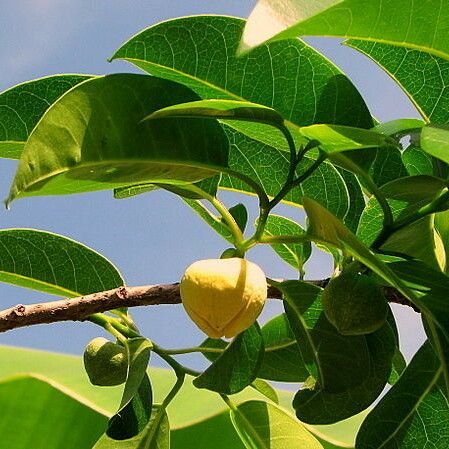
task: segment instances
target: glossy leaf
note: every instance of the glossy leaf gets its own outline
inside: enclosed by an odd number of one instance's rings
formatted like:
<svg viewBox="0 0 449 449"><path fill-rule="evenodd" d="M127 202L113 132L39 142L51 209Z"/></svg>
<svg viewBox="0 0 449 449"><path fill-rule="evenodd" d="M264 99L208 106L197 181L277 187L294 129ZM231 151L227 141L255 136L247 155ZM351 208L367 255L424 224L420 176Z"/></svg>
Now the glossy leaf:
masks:
<svg viewBox="0 0 449 449"><path fill-rule="evenodd" d="M442 298L446 296L445 287L440 290L432 291L432 295L428 294L428 288L420 289L419 284L430 282L429 277L433 280L438 279L441 283L447 280L444 274L416 262L407 267L414 272L404 272L399 270L405 266L401 262L387 265L364 245L335 217L313 200L305 199L304 204L310 223L309 232L312 239L332 245L345 250L355 258L363 263L388 284L394 287L414 304L435 323L443 334L445 341L439 342L439 348L440 360L444 369L447 389L449 393L449 366L447 362L445 350L449 341L449 326L447 301ZM409 278L414 280L410 283ZM420 275L423 276L421 281Z"/></svg>
<svg viewBox="0 0 449 449"><path fill-rule="evenodd" d="M325 153L330 154L353 150L383 147L389 145L393 145L396 143L384 135L375 131L367 130L359 128L344 126L318 124L306 127L300 128L301 134L311 140L316 140L320 143L320 147Z"/></svg>
<svg viewBox="0 0 449 449"><path fill-rule="evenodd" d="M421 148L427 153L445 162L445 163L449 163L449 128L443 127L439 127L428 125L423 128L421 134L421 141L420 139Z"/></svg>
<svg viewBox="0 0 449 449"><path fill-rule="evenodd" d="M42 351L4 346L0 346L0 377L29 373L31 366L34 373L50 378L80 397L83 402L109 416L114 414L121 399L123 387L117 387L99 388L91 385L84 370L82 358L69 355L58 354ZM221 412L228 410L226 405L217 394L203 389L199 390L192 385L191 378L187 377L183 387L168 408L170 416L170 428L175 429L183 428L193 423L207 419ZM150 368L148 372L154 387L154 403L161 403L168 393L176 379L171 370L156 368ZM253 388L248 388L232 397L237 403L247 400L264 398ZM290 392L278 390L280 402L284 407L290 407L292 396Z"/></svg>
<svg viewBox="0 0 449 449"><path fill-rule="evenodd" d="M44 378L36 375L18 375L0 380L0 404L4 412L0 418L0 427L2 431L1 445L5 448L27 449L31 446L37 449L59 449L63 447L69 449L91 449L106 425L107 417L98 410L87 405L81 398L69 393L62 387L54 382L50 383Z"/></svg>
<svg viewBox="0 0 449 449"><path fill-rule="evenodd" d="M372 42L353 40L348 40L345 44L361 52L370 58L383 69L401 86L424 119L429 122L440 125L449 124L449 98L447 94L447 87L449 83L449 61L433 54L415 49L400 47L378 42ZM429 13L433 10L429 9Z"/></svg>
<svg viewBox="0 0 449 449"><path fill-rule="evenodd" d="M246 448L249 449L282 449L287 447L291 449L322 449L321 445L315 437L298 421L274 404L257 401L250 401L239 405L236 410L231 410L231 420Z"/></svg>
<svg viewBox="0 0 449 449"><path fill-rule="evenodd" d="M291 329L287 318L284 313L273 318L262 326L261 330L264 341L265 349L264 357L258 375L265 379L283 382L304 382L309 375L308 371L303 362L294 334Z"/></svg>
<svg viewBox="0 0 449 449"><path fill-rule="evenodd" d="M421 348L415 356L399 380L367 417L363 424L357 437L356 448L361 449L423 449L429 447L437 449L445 449L449 443L449 406L448 401L438 384L442 371L438 359L435 355L428 341Z"/></svg>
<svg viewBox="0 0 449 449"><path fill-rule="evenodd" d="M112 59L126 59L149 73L185 84L196 92L204 99L222 99L248 101L264 105L275 110L284 117L297 145L305 143L300 131L300 127L320 123L334 124L370 128L373 122L368 110L361 97L349 80L330 62L310 47L296 39L268 44L243 57L236 57L236 52L245 22L241 19L219 16L197 16L171 20L148 28L132 38L117 51ZM276 129L253 123L234 121L226 121L225 129L231 142L230 159L234 170L239 170L263 185L268 194L274 196L282 185L288 163L288 147L281 133ZM360 210L359 203L364 200L359 186L351 181L351 198L340 174L327 162L303 187L303 191L296 189L287 200L299 205L302 194L307 194L326 205L338 216L344 219L348 217L347 225L355 229ZM225 175L220 183L222 188L252 193L252 188ZM214 65L210 64L210 54L214 55ZM330 186L335 193L326 192Z"/></svg>
<svg viewBox="0 0 449 449"><path fill-rule="evenodd" d="M124 281L114 265L105 258L91 249L71 239L48 232L29 229L5 229L0 231L0 281L59 296L72 297L112 289L124 285Z"/></svg>
<svg viewBox="0 0 449 449"><path fill-rule="evenodd" d="M34 128L47 109L62 95L79 83L90 78L90 75L55 75L23 83L15 86L1 93L0 94L0 158L19 159L26 141Z"/></svg>
<svg viewBox="0 0 449 449"><path fill-rule="evenodd" d="M350 81L332 64L312 48L296 39L267 45L244 57L237 57L236 52L245 21L237 18L210 15L174 19L149 27L136 35L118 49L112 58L127 60L151 74L185 84L196 92L204 99L224 99L246 101L263 105L274 109L286 119L303 126L315 123L329 123L352 126L370 127L372 119L362 99ZM316 70L320 71L320 77L309 82ZM211 65L210 54L214 54L214 64ZM334 105L332 109L328 107L329 102Z"/></svg>
<svg viewBox="0 0 449 449"><path fill-rule="evenodd" d="M79 84L50 107L30 136L24 149L8 200L27 195L67 194L118 187L133 183L156 182L179 184L198 181L228 168L227 159L228 145L217 123L198 119L187 122L173 122L169 125L153 122L140 122L145 115L166 105L196 99L194 94L182 86L163 80L141 75L120 74L94 78Z"/></svg>
<svg viewBox="0 0 449 449"><path fill-rule="evenodd" d="M375 151L375 156L369 168L368 172L376 186L382 186L387 183L407 176L408 174L401 156L401 151L396 147L392 146L390 147L386 147Z"/></svg>
<svg viewBox="0 0 449 449"><path fill-rule="evenodd" d="M148 422L145 428L138 434L131 438L119 440L111 438L106 434L102 436L92 449L170 449L170 432L167 414L164 412L162 417L158 418L158 422L155 422L158 415L159 407L156 406L152 408L150 420Z"/></svg>
<svg viewBox="0 0 449 449"><path fill-rule="evenodd" d="M380 189L386 198L391 208L394 220L402 221L436 198L445 186L445 182L437 177L423 176L408 177L389 182ZM436 268L445 265L445 254L435 243L434 217L429 215L395 232L386 240L381 249L388 252L410 256L421 260ZM369 246L376 240L382 230L383 224L383 212L376 198L371 198L366 207L361 217L357 234L363 243Z"/></svg>
<svg viewBox="0 0 449 449"><path fill-rule="evenodd" d="M128 358L128 373L119 408L116 414L110 419L107 431L107 436L115 440L123 440L131 438L139 434L146 426L150 418L153 402L151 385L147 374L147 370L150 356L151 344L149 341L141 337L128 339L125 346Z"/></svg>
<svg viewBox="0 0 449 449"><path fill-rule="evenodd" d="M257 378L259 379L255 379L251 384L251 387L255 389L260 393L273 402L277 404L279 404L279 399L275 389L267 382L262 379Z"/></svg>
<svg viewBox="0 0 449 449"><path fill-rule="evenodd" d="M277 254L285 261L299 271L303 271L303 266L308 259L310 258L312 250L310 242L307 242L303 244L293 244L287 243L270 245ZM269 236L284 235L294 236L303 234L304 232L300 225L293 221L282 216L271 214L268 218L264 231L265 234Z"/></svg>
<svg viewBox="0 0 449 449"><path fill-rule="evenodd" d="M169 118L202 118L232 120L238 120L261 123L281 128L284 124L284 120L281 115L271 108L258 104L249 102L233 100L217 99L212 99L208 100L202 100L174 105L155 111L143 120L149 120Z"/></svg>
<svg viewBox="0 0 449 449"><path fill-rule="evenodd" d="M390 121L378 124L379 125L374 126L372 130L383 134L389 136L393 136L398 137L409 134L422 128L426 124L422 120L414 119L398 119ZM352 41L346 41L345 44L347 44Z"/></svg>
<svg viewBox="0 0 449 449"><path fill-rule="evenodd" d="M229 208L229 211L232 216L236 222L241 231L244 232L247 224L248 218L248 213L246 207L241 203L239 203L234 206Z"/></svg>
<svg viewBox="0 0 449 449"><path fill-rule="evenodd" d="M250 49L270 39L282 39L300 36L326 36L350 38L381 42L420 50L449 59L449 45L446 38L446 31L449 24L449 19L442 13L449 8L447 1L431 0L425 3L416 3L405 0L398 0L387 3L377 0L325 0L313 5L306 0L259 0L248 20L242 40L241 50ZM426 32L422 30L421 23L426 23ZM390 17L396 18L393 22Z"/></svg>
<svg viewBox="0 0 449 449"><path fill-rule="evenodd" d="M277 283L276 287L283 293L285 310L291 327L295 335L302 358L310 374L323 390L336 393L346 391L362 383L369 374L370 366L370 357L366 340L364 336L342 336L326 318L321 303L321 293L322 289L309 283L298 281L286 281L281 283Z"/></svg>
<svg viewBox="0 0 449 449"><path fill-rule="evenodd" d="M386 198L391 209L394 220L403 220L413 214L425 205L431 202L441 192L445 185L443 180L434 177L422 175L424 176L407 177L390 182L381 187L380 191ZM358 230L357 235L363 243L369 246L373 243L379 234L382 228L383 214L382 210L378 202L375 198L371 198L366 207L361 217Z"/></svg>
<svg viewBox="0 0 449 449"><path fill-rule="evenodd" d="M392 368L392 360L395 352L396 344L392 317L384 326L374 333L364 336L368 349L370 360L369 371L361 384L340 393L334 393L323 390L317 385L310 389L305 386L296 394L293 405L300 420L311 424L329 424L344 420L368 408L379 396L382 392L389 379Z"/></svg>
<svg viewBox="0 0 449 449"><path fill-rule="evenodd" d="M434 162L432 156L423 151L420 147L414 144L410 144L404 151L402 154L402 160L407 171L409 175L413 176L416 175L434 175Z"/></svg>
<svg viewBox="0 0 449 449"><path fill-rule="evenodd" d="M220 356L203 373L193 380L193 384L198 388L205 388L209 390L227 394L234 394L242 390L253 382L256 378L262 359L264 350L262 337L258 325L256 324L245 331L238 335Z"/></svg>

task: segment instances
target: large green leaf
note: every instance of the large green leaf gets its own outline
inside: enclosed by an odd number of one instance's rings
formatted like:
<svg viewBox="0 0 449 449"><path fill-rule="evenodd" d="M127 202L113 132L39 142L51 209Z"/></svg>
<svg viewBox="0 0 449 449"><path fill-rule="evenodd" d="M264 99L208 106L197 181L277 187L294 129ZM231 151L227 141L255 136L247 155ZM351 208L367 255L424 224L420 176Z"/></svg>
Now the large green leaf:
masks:
<svg viewBox="0 0 449 449"><path fill-rule="evenodd" d="M116 411L121 399L123 387L115 387L101 388L91 385L84 369L82 358L72 356L4 346L0 346L0 360L5 361L0 364L0 377L29 373L35 373L50 378L72 392L93 408L100 411L107 416L112 416ZM192 385L191 377L187 377L183 387L168 408L171 429L177 429L182 428L215 415L227 409L224 403L217 394L204 389L197 389ZM150 368L148 372L154 388L154 403L161 403L168 393L176 379L172 371L159 368ZM233 400L238 403L249 399L263 399L262 395L252 388L247 388L243 392L233 395ZM280 389L278 393L281 405L291 408L292 393Z"/></svg>
<svg viewBox="0 0 449 449"><path fill-rule="evenodd" d="M184 87L168 81L142 75L119 74L90 79L78 85L55 102L45 114L30 136L24 149L8 200L27 195L68 194L117 187L133 183L154 182L179 184L198 181L227 169L228 145L219 125L213 121L197 119L168 123L154 122L140 122L145 116L156 110L169 105L197 99L196 95Z"/></svg>
<svg viewBox="0 0 449 449"><path fill-rule="evenodd" d="M287 447L290 449L322 449L322 445L318 441L301 423L274 404L258 401L249 401L238 406L235 410L231 410L231 419L239 435L247 449L283 449Z"/></svg>
<svg viewBox="0 0 449 449"><path fill-rule="evenodd" d="M298 145L304 142L299 127L320 123L334 124L370 128L373 123L369 112L360 95L348 79L329 61L306 44L296 39L282 42L274 42L240 58L236 57L236 52L245 22L241 19L218 16L198 16L171 20L148 28L132 38L117 51L112 59L125 59L152 74L182 83L193 89L204 99L220 99L241 100L261 104L274 109L283 116ZM287 144L279 131L257 124L227 121L229 138L231 139L230 159L236 163L232 166L237 169L243 165L243 171L265 186L270 195L274 195L285 178L288 155ZM306 193L320 201L331 185L335 190L324 204L341 218L350 218L348 225L354 228L360 209L348 203L348 192L340 175L330 168L323 168L304 189ZM252 192L245 184L232 182L229 177L224 176L220 187ZM359 187L351 184L351 201L364 201ZM257 164L259 156L264 156L264 166ZM270 170L262 170L267 165L274 167ZM300 201L296 192L294 202ZM212 65L210 55L214 55Z"/></svg>
<svg viewBox="0 0 449 449"><path fill-rule="evenodd" d="M435 170L434 169L434 162L432 157L421 149L418 145L414 144L410 144L402 153L402 159L405 167L409 175L413 176L416 175L433 175Z"/></svg>
<svg viewBox="0 0 449 449"><path fill-rule="evenodd" d="M449 369L447 349L449 341L449 304L446 299L447 295L447 287L437 288L430 295L428 286L421 289L420 285L436 279L443 281L447 280L447 276L426 266L417 262L412 265L413 272L407 271L398 271L398 267L403 267L403 264L394 264L395 270L385 264L380 258L375 255L346 228L342 222L313 200L305 199L304 204L310 223L309 231L311 238L321 243L329 244L346 251L369 268L388 284L394 287L420 309L432 323L436 324L443 335L445 342L435 338L438 348L438 353L444 369L446 384L446 388L449 393ZM412 282L407 282L411 276Z"/></svg>
<svg viewBox="0 0 449 449"><path fill-rule="evenodd" d="M152 410L150 418L145 428L137 435L131 438L119 440L110 438L107 434L103 435L93 448L94 449L170 449L170 432L168 418L165 412L158 418L158 422L156 422L156 418L158 417L159 407L155 406Z"/></svg>
<svg viewBox="0 0 449 449"><path fill-rule="evenodd" d="M0 94L0 157L5 158L16 159L20 158L24 145L33 129L47 109L62 95L80 82L91 77L87 75L55 75L23 83L15 86L1 93Z"/></svg>
<svg viewBox="0 0 449 449"><path fill-rule="evenodd" d="M439 362L431 346L427 341L421 348L415 356L399 380L367 417L363 424L357 437L356 449L424 449L430 447L437 449L446 449L449 444L449 403L438 383L442 370Z"/></svg>
<svg viewBox="0 0 449 449"><path fill-rule="evenodd" d="M0 405L3 411L0 417L1 442L0 447L7 449L51 449L91 449L95 442L101 434L106 425L107 419L103 414L85 404L82 398L67 393L64 388L43 378L36 376L18 375L0 380ZM5 359L2 364L8 363Z"/></svg>
<svg viewBox="0 0 449 449"><path fill-rule="evenodd" d="M277 288L283 293L285 310L291 327L296 337L303 362L311 375L321 388L329 392L337 393L346 391L362 383L369 376L370 366L370 357L368 345L364 336L347 336L341 335L325 316L321 302L321 295L322 289L309 283L293 280L275 284Z"/></svg>
<svg viewBox="0 0 449 449"><path fill-rule="evenodd" d="M395 353L396 345L395 333L393 329L394 322L390 316L389 322L375 332L364 337L367 345L370 359L369 371L362 383L341 393L333 393L323 390L317 385L311 389L304 387L296 394L293 404L297 415L301 421L313 424L325 424L334 423L348 418L366 409L379 397L388 381L392 370L392 360Z"/></svg>
<svg viewBox="0 0 449 449"><path fill-rule="evenodd" d="M48 232L29 229L7 229L0 231L0 281L60 296L72 297L111 289L124 285L124 281L115 267L105 258L91 249L71 239Z"/></svg>
<svg viewBox="0 0 449 449"><path fill-rule="evenodd" d="M69 397L69 401L74 399L100 415L96 432L97 437L102 433L106 425L106 416L110 416L120 400L121 387L98 388L91 385L84 371L81 357L71 356L18 348L0 346L0 359L6 362L0 364L0 377L32 371L53 379L50 384ZM218 449L243 448L232 426L226 406L217 394L194 388L188 377L180 394L169 407L171 425L172 449L209 449L213 447ZM332 426L318 426L322 438L342 441L352 448L354 439L362 417L356 417L340 425ZM149 372L155 389L156 403L164 398L176 378L171 371L151 367ZM38 430L46 428L42 420L46 417L51 417L49 425L64 428L64 413L57 413L55 418L45 410L34 429L36 441L40 441ZM39 407L41 395L28 388L25 396L20 395L22 400L30 399L25 407ZM264 398L254 390L247 389L243 392L232 397L236 403L247 400ZM8 429L17 427L7 425L7 419L19 419L23 422L23 413L11 414L0 417L0 423ZM291 401L291 394L285 391L277 390L282 404L289 409ZM11 402L8 395L2 395L8 405L8 410L22 410L22 401ZM27 436L18 432L9 432L8 437L21 438ZM43 444L42 449L59 449L59 440L54 448ZM83 418L77 414L79 418L77 429L81 429ZM45 432L41 438L46 442L51 441ZM88 424L98 422L90 414ZM336 447L325 445L326 449ZM68 423L73 430L73 422ZM62 384L56 386L55 380ZM79 449L85 449L80 443ZM317 429L309 428L315 433ZM12 443L9 447L15 447ZM85 448L90 449L91 445Z"/></svg>
<svg viewBox="0 0 449 449"><path fill-rule="evenodd" d="M221 16L196 16L170 20L148 28L130 39L114 55L112 59L126 59L151 74L185 84L194 90L204 99L220 99L243 100L264 105L274 109L286 119L303 126L318 123L328 123L364 127L371 127L372 119L361 97L349 80L330 62L306 44L297 40L269 44L244 57L237 57L236 52L245 22L241 19Z"/></svg>
<svg viewBox="0 0 449 449"><path fill-rule="evenodd" d="M408 0L397 0L386 3L381 0L321 0L311 5L308 0L259 0L249 18L242 40L242 49L249 49L271 39L281 39L302 36L319 35L352 38L387 43L417 49L449 59L449 44L447 40L447 29L449 25L449 17L443 13L449 9L448 0L430 0L421 3Z"/></svg>
<svg viewBox="0 0 449 449"><path fill-rule="evenodd" d="M394 46L383 43L353 40L349 40L344 44L356 49L369 57L388 73L402 88L424 118L432 123L443 125L449 123L449 61L424 51Z"/></svg>
<svg viewBox="0 0 449 449"><path fill-rule="evenodd" d="M213 363L207 370L193 380L193 384L198 388L204 388L226 394L235 394L242 390L253 382L256 378L262 360L264 349L263 340L257 323L239 334L220 356Z"/></svg>

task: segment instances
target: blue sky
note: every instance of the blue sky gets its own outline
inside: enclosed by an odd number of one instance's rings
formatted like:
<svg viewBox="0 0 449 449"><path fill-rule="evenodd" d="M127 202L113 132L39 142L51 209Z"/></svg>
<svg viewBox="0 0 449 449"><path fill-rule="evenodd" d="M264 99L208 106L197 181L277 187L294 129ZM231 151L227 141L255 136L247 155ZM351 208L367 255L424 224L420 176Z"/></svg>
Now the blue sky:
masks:
<svg viewBox="0 0 449 449"><path fill-rule="evenodd" d="M227 245L173 195L157 192L121 201L113 200L110 192L98 192L86 195L26 199L15 202L11 211L0 211L1 228L28 227L47 230L71 237L101 252L119 267L129 285L151 284L177 281L190 263L197 259L218 257ZM8 1L2 2L0 53L2 64L1 90L24 81L56 73L105 73L133 71L132 67L123 62L108 63L107 59L121 43L140 30L166 19L187 15L209 13L246 17L256 1L242 0L213 1L195 0L23 0L18 2ZM374 115L383 121L401 117L417 117L416 112L406 97L383 72L363 56L331 39L308 39L310 43L325 54L349 75L361 92ZM90 324L65 324L45 325L0 334L0 343L81 354L86 343L103 332ZM181 306L158 306L135 310L135 315L143 333L165 347L196 345L204 337L188 320ZM402 309L398 315L403 333L403 347L409 357L422 339L418 317L412 311ZM266 248L256 248L248 257L259 263L271 278L295 276L294 272ZM48 296L5 285L0 285L2 306L48 300ZM2 160L0 167L0 195L6 196L15 168L16 162ZM320 278L329 274L329 259L319 254L308 266L308 278ZM300 210L283 207L282 212L300 221L303 215ZM225 193L222 198L230 205L242 200L238 194ZM263 315L264 319L280 309L279 304L269 304ZM202 360L194 355L185 360L197 366L202 365ZM254 214L255 200L243 198Z"/></svg>

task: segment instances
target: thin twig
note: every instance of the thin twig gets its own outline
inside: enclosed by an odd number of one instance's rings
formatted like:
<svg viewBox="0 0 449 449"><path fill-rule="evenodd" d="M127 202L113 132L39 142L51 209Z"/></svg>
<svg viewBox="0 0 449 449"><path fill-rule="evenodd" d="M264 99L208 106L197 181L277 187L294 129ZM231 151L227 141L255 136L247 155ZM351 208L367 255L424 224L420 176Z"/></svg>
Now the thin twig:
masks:
<svg viewBox="0 0 449 449"><path fill-rule="evenodd" d="M26 305L20 304L10 308L0 311L0 333L10 330L27 326L65 321L84 321L90 316L100 312L104 312L123 307L133 307L164 304L171 305L181 303L179 284L166 284L131 287L124 287L79 297ZM385 287L384 292L389 302L410 306L420 312L412 303L393 288ZM271 285L268 289L268 298L281 299L281 292ZM327 284L328 279L307 281L322 288Z"/></svg>

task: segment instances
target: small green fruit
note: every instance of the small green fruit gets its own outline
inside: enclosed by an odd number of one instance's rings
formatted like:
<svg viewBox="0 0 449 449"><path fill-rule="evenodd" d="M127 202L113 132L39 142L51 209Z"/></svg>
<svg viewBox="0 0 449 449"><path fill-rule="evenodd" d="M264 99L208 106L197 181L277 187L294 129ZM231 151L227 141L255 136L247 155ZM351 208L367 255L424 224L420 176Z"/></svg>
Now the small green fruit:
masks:
<svg viewBox="0 0 449 449"><path fill-rule="evenodd" d="M102 337L98 337L89 342L85 349L84 356L84 366L90 380L93 385L102 386L112 386L119 385L125 382L127 377L127 356L125 348Z"/></svg>
<svg viewBox="0 0 449 449"><path fill-rule="evenodd" d="M374 280L367 276L353 273L344 273L339 276L331 280L323 291L322 296L323 307L327 318L337 329L342 335L362 335L372 333L381 327L385 322L387 317L388 307L387 302L379 286Z"/></svg>

